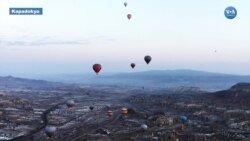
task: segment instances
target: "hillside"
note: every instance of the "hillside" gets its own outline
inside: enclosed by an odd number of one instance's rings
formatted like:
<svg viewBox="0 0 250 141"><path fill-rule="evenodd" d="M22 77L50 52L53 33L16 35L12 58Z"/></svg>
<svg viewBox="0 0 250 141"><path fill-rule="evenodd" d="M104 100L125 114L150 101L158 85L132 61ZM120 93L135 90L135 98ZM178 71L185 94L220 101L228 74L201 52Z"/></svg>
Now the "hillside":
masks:
<svg viewBox="0 0 250 141"><path fill-rule="evenodd" d="M46 81L42 80L36 80L30 79L18 78L11 76L1 77L0 75L0 88L30 88L35 89L44 88L48 88L64 86L64 84L63 83L53 82Z"/></svg>
<svg viewBox="0 0 250 141"><path fill-rule="evenodd" d="M218 98L229 99L234 100L247 101L245 100L249 101L250 99L250 83L239 83L237 84L232 86L230 89L226 90L219 91L214 93L214 95Z"/></svg>

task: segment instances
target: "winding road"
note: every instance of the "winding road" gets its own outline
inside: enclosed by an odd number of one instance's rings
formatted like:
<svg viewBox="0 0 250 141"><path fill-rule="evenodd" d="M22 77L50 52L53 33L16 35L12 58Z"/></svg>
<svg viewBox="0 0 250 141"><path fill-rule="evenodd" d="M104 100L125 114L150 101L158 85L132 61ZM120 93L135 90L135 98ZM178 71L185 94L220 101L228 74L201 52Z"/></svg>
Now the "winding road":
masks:
<svg viewBox="0 0 250 141"><path fill-rule="evenodd" d="M43 112L43 115L42 113L41 117L43 121L43 125L40 127L30 132L29 134L17 137L10 140L11 141L32 141L33 135L39 132L45 128L48 124L48 115L49 113L57 108L58 108L58 106L63 104L66 102L61 102L57 104Z"/></svg>

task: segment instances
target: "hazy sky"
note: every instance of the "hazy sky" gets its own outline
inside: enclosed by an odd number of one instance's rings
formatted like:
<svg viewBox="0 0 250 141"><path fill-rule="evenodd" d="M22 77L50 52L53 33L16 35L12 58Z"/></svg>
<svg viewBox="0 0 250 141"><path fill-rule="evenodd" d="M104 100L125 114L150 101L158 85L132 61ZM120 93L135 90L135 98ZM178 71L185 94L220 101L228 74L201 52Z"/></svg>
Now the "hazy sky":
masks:
<svg viewBox="0 0 250 141"><path fill-rule="evenodd" d="M92 63L101 63L103 67L102 73L109 72L131 72L130 63L135 62L137 66L135 71L166 69L190 69L239 74L250 74L250 0L127 0L128 5L125 9L123 0L0 0L0 74L17 73L87 73L92 72ZM9 7L42 7L44 11L44 15L40 16L14 16L9 15ZM224 9L229 6L234 6L238 11L237 17L233 20L226 19L224 15ZM149 54L153 58L151 63L148 67L143 60L144 56ZM129 12L133 15L130 21L125 17Z"/></svg>

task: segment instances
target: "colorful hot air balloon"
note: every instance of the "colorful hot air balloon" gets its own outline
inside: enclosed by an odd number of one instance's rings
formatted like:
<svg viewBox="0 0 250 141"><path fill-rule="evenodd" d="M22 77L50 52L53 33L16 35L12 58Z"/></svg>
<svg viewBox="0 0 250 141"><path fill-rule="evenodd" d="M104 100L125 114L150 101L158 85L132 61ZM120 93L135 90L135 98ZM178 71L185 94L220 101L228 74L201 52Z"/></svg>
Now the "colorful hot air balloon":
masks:
<svg viewBox="0 0 250 141"><path fill-rule="evenodd" d="M113 115L113 112L109 110L107 113L107 116L110 117Z"/></svg>
<svg viewBox="0 0 250 141"><path fill-rule="evenodd" d="M56 127L51 126L47 126L45 129L45 133L49 138L53 137L56 131Z"/></svg>
<svg viewBox="0 0 250 141"><path fill-rule="evenodd" d="M128 3L126 2L124 2L124 6L127 7Z"/></svg>
<svg viewBox="0 0 250 141"><path fill-rule="evenodd" d="M94 64L93 67L93 69L96 73L97 75L99 73L102 68L103 67L99 64Z"/></svg>
<svg viewBox="0 0 250 141"><path fill-rule="evenodd" d="M148 64L149 64L152 59L151 56L148 55L144 57L145 62Z"/></svg>
<svg viewBox="0 0 250 141"><path fill-rule="evenodd" d="M130 20L132 18L132 14L127 14L127 18Z"/></svg>
<svg viewBox="0 0 250 141"><path fill-rule="evenodd" d="M131 67L134 68L136 66L135 63L131 63Z"/></svg>

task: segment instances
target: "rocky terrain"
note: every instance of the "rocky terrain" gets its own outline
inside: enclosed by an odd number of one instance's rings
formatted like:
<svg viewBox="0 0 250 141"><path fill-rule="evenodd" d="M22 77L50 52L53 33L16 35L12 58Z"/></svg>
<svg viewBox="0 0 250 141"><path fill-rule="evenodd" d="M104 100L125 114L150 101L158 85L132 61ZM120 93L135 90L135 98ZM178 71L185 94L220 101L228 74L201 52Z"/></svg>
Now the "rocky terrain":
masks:
<svg viewBox="0 0 250 141"><path fill-rule="evenodd" d="M234 141L239 140L246 141L250 140L250 83L239 83L226 90L215 92L209 92L203 91L195 87L181 87L170 90L166 89L152 89L139 87L135 87L101 86L97 87L84 85L68 85L43 81L22 80L18 79L19 83L24 85L21 87L11 86L1 87L0 92L0 140L25 141L44 141L48 140L59 141L179 141ZM49 138L45 132L45 128L50 126L56 127L55 133ZM67 104L68 99L74 101L74 106L70 107ZM8 81L15 81L15 78L10 77ZM23 84L32 84L33 88ZM128 111L123 113L122 109L126 109ZM112 115L107 114L111 111ZM47 85L46 87L42 86L43 84Z"/></svg>

